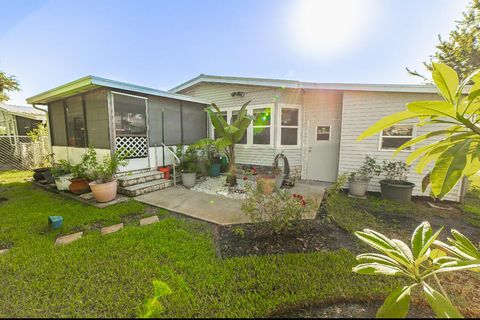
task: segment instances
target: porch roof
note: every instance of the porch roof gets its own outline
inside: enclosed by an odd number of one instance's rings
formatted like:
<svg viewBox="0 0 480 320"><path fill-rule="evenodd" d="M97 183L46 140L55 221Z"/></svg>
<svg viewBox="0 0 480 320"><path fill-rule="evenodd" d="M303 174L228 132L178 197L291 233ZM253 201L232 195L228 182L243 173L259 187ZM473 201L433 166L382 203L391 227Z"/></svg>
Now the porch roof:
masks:
<svg viewBox="0 0 480 320"><path fill-rule="evenodd" d="M0 103L0 111L4 111L9 113L13 115L22 117L35 120L42 120L42 121L46 119L45 113L42 112L31 107L25 106L10 105L8 104Z"/></svg>
<svg viewBox="0 0 480 320"><path fill-rule="evenodd" d="M106 87L119 90L123 90L151 95L178 100L204 104L210 104L207 102L197 98L146 87L99 77L90 75L79 79L57 87L39 94L26 99L27 103L44 105L50 102L102 87Z"/></svg>

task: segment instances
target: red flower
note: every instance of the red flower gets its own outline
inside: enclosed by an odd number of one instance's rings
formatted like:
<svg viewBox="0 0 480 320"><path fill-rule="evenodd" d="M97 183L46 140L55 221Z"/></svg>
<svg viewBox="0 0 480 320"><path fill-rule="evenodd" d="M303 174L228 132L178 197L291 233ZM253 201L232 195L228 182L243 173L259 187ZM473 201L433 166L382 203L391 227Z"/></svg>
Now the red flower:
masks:
<svg viewBox="0 0 480 320"><path fill-rule="evenodd" d="M247 176L244 176L243 179L244 180L246 181L248 178Z"/></svg>
<svg viewBox="0 0 480 320"><path fill-rule="evenodd" d="M306 205L306 201L304 200L302 200L301 203L304 208Z"/></svg>

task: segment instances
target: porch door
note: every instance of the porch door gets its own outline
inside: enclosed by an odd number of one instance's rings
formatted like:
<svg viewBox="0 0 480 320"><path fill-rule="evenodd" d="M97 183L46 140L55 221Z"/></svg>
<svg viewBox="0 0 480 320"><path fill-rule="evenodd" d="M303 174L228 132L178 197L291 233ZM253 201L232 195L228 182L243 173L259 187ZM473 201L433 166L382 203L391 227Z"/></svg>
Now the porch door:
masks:
<svg viewBox="0 0 480 320"><path fill-rule="evenodd" d="M115 146L116 150L123 150L122 152L127 155L129 161L128 165L120 169L120 171L129 171L149 168L149 150L147 120L147 98L114 92L113 99L115 126Z"/></svg>
<svg viewBox="0 0 480 320"><path fill-rule="evenodd" d="M307 160L307 179L329 182L333 182L337 179L339 160L340 136L340 119L329 119L325 121L311 120L308 123Z"/></svg>

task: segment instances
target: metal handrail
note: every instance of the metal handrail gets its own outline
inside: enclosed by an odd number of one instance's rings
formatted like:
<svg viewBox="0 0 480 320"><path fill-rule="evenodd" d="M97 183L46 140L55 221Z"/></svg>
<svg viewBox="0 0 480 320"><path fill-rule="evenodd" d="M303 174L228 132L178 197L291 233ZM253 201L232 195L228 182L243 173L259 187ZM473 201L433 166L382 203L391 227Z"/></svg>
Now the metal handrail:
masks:
<svg viewBox="0 0 480 320"><path fill-rule="evenodd" d="M178 163L179 165L181 161L180 160L174 152L168 147L163 143L160 143L164 148L165 151L165 148L173 155L175 160L178 161ZM176 164L174 160L174 163L172 164L173 168L173 173L174 187L176 187Z"/></svg>

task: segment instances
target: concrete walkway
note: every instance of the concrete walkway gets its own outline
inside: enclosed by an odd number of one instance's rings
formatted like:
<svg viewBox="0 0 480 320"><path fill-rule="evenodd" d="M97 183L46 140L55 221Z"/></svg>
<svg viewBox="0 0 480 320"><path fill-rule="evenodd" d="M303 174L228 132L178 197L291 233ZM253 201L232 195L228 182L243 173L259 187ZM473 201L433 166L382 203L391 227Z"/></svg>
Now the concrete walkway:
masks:
<svg viewBox="0 0 480 320"><path fill-rule="evenodd" d="M242 201L217 195L212 195L183 188L177 188L171 187L136 197L135 200L151 205L189 216L195 218L220 225L230 225L247 223L251 222L250 218L240 210ZM292 194L295 193L314 198L319 206L323 197L325 186L320 184L297 182L294 188L288 189ZM306 217L308 219L314 219L316 215L316 210Z"/></svg>

